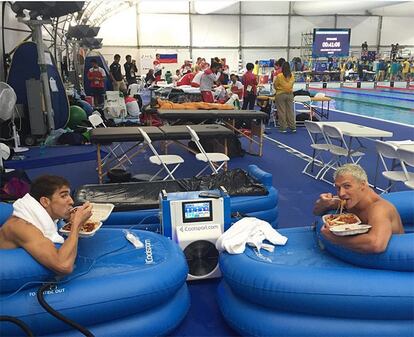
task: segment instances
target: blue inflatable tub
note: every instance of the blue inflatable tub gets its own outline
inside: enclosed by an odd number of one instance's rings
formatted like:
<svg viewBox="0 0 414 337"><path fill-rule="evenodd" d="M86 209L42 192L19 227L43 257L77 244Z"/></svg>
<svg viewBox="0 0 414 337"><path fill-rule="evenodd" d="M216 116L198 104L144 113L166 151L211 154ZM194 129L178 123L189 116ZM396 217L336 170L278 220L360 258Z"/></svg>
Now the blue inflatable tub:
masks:
<svg viewBox="0 0 414 337"><path fill-rule="evenodd" d="M266 336L270 335L291 336L328 336L332 337L361 336L393 336L410 337L414 336L414 274L408 267L414 246L400 245L400 264L407 265L396 270L360 267L353 261L346 262L339 259L326 250L321 250L316 228L305 227L279 230L289 239L285 246L277 247L273 253L263 251L259 253L250 247L241 255L220 254L220 266L224 279L218 290L218 302L223 315L227 322L242 335ZM414 223L414 208L408 200L413 200L414 192L390 194L387 198L396 205L408 230ZM378 257L372 256L382 254L366 254L366 260L378 261ZM398 241L400 237L395 235L392 239ZM412 233L401 235L409 238ZM385 255L385 260L390 261Z"/></svg>
<svg viewBox="0 0 414 337"><path fill-rule="evenodd" d="M180 323L187 313L190 303L189 294L185 283L188 271L187 265L181 249L169 239L155 233L142 231L133 231L145 245L143 249L137 249L125 239L125 235L122 230L101 228L92 238L80 238L74 273L57 282L53 274L38 264L24 249L0 250L0 314L15 317L26 323L35 335L65 336L80 335L77 331L45 311L38 302L36 295L37 289L46 281L56 282L52 289L45 292L44 296L47 303L53 308L65 316L89 329L96 336L156 336L168 334ZM15 325L9 322L1 322L1 335L11 336L22 335L22 331Z"/></svg>

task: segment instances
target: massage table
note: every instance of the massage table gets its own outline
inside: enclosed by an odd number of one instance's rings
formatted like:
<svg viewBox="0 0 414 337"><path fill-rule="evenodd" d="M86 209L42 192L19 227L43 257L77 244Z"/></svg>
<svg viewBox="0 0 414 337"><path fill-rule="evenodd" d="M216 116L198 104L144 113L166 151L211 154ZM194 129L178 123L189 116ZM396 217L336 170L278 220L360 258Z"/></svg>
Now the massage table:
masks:
<svg viewBox="0 0 414 337"><path fill-rule="evenodd" d="M263 137L264 129L263 120L267 119L267 114L261 111L251 110L169 110L165 110L158 110L158 114L161 119L168 122L172 125L191 122L198 124L202 124L212 120L223 123L225 125L235 133L239 134L248 139L250 143L249 153L251 153L251 147L253 142L259 146L257 155L262 156L263 150ZM250 121L250 132L236 127L236 121L239 120ZM257 141L254 137L258 137Z"/></svg>
<svg viewBox="0 0 414 337"><path fill-rule="evenodd" d="M110 169L118 168L129 159L129 160L146 150L146 147L137 148L145 141L143 137L140 133L137 127L110 127L106 128L98 128L91 130L90 142L97 145L97 167L99 183L102 183L104 177ZM168 141L172 141L194 153L194 151L180 141L185 140L190 140L191 136L184 124L174 126L164 126L160 127L150 126L143 126L142 129L148 134L152 141L165 141L164 146L164 151L167 151ZM214 125L205 124L201 125L193 125L192 127L200 138L211 138L224 140L224 153L227 153L227 138L232 136L233 132L229 129L221 125ZM120 157L116 157L104 163L101 156L101 147L109 144L113 142L131 142L132 144ZM104 165L107 168L104 170Z"/></svg>

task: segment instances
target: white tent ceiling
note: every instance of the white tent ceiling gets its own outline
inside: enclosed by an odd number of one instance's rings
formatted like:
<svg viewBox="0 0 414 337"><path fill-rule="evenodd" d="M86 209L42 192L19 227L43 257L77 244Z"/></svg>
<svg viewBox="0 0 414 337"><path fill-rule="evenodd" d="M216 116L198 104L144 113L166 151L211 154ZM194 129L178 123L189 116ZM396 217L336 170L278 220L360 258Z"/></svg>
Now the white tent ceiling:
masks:
<svg viewBox="0 0 414 337"><path fill-rule="evenodd" d="M92 0L87 3L87 8L84 13L83 18L85 24L87 22L94 25L98 25L113 15L120 11L137 4L137 9L139 13L156 13L186 14L190 11L196 14L212 14L216 13L225 14L239 14L239 1L227 0L194 0L190 2L185 0L140 0L124 1ZM393 16L410 17L414 17L414 1L369 1L339 0L326 0L322 1L292 1L292 13L305 16L322 15L347 14ZM260 14L259 7L268 7L273 3L278 2L280 8L289 8L281 5L290 3L287 1L250 1L246 0L240 2L255 4L251 13L252 6L249 6L249 14ZM258 13L253 12L255 7L258 8Z"/></svg>

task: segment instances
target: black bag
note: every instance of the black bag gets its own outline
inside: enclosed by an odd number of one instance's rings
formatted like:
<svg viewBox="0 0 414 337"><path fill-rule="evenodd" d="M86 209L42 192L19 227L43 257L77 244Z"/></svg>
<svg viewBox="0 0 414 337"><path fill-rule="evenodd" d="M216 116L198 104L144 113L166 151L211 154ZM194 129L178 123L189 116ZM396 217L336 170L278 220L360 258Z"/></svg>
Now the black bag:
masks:
<svg viewBox="0 0 414 337"><path fill-rule="evenodd" d="M4 173L0 173L0 200L4 201L9 200L7 201L12 201L22 197L27 193L29 193L30 189L31 181L27 175L24 170L17 169L10 172Z"/></svg>
<svg viewBox="0 0 414 337"><path fill-rule="evenodd" d="M242 157L244 156L245 152L246 151L242 149L242 147L241 143L239 139L236 135L232 135L232 136L227 138L227 146L228 152L227 154L229 158Z"/></svg>
<svg viewBox="0 0 414 337"><path fill-rule="evenodd" d="M82 134L75 132L67 132L63 134L57 139L57 141L59 144L78 145L82 145L84 141Z"/></svg>
<svg viewBox="0 0 414 337"><path fill-rule="evenodd" d="M294 91L293 94L295 96L302 95L307 96L311 96L310 92L306 90L300 89L301 90Z"/></svg>
<svg viewBox="0 0 414 337"><path fill-rule="evenodd" d="M304 112L306 113L301 113L296 115L296 121L298 122L302 122L306 120L310 120L309 115L309 113ZM313 116L312 119L312 121L318 122L320 120L315 116Z"/></svg>

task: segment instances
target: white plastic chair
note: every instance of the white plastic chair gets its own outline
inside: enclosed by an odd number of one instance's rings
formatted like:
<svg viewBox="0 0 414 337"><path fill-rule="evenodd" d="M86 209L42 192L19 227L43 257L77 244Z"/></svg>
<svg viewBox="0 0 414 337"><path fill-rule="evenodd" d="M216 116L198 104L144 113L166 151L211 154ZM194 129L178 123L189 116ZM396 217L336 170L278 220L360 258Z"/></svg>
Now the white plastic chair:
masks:
<svg viewBox="0 0 414 337"><path fill-rule="evenodd" d="M323 159L322 154L329 151L331 145L328 144L321 125L315 122L305 120L304 124L311 140L311 144L310 145L313 151L312 159L308 163L304 168L302 172L303 173L317 180L319 176L323 171L326 167L326 164ZM313 172L314 164L318 165L317 160L318 158L321 163L322 167L315 176L306 170L311 166L311 172ZM319 143L319 139L323 139L323 143Z"/></svg>
<svg viewBox="0 0 414 337"><path fill-rule="evenodd" d="M206 162L208 164L195 176L197 177L201 175L209 166L214 174L217 174L219 170L223 168L224 166L230 159L226 154L222 153L210 152L206 152L200 142L200 140L197 134L189 125L186 126L190 133L192 140L196 145L201 153L196 154L196 159L200 161ZM215 163L219 166L216 168Z"/></svg>
<svg viewBox="0 0 414 337"><path fill-rule="evenodd" d="M331 169L335 170L344 163L348 162L350 160L352 163L357 164L365 153L358 151L350 149L346 143L343 134L341 130L335 126L331 125L323 125L322 129L325 136L327 142L330 146L329 151L332 155L332 159L327 163L324 171L320 177L320 179L330 183L332 183L324 178L327 172ZM341 145L336 145L335 143L339 143Z"/></svg>
<svg viewBox="0 0 414 337"><path fill-rule="evenodd" d="M400 147L397 151L399 158L401 162L401 165L405 173L407 179L404 183L405 185L411 189L414 189L414 173L408 172L408 171L405 165L409 166L414 167L414 153L411 151L404 149L400 149Z"/></svg>
<svg viewBox="0 0 414 337"><path fill-rule="evenodd" d="M144 141L152 151L154 155L149 158L150 162L159 166L161 166L160 170L156 172L150 180L153 181L161 172L165 170L168 174L162 179L165 180L169 177L173 180L175 180L173 174L176 170L184 161L183 157L176 155L159 155L154 147L150 138L146 132L142 128L138 128L141 134L144 138ZM175 165L171 171L168 167L168 165Z"/></svg>
<svg viewBox="0 0 414 337"><path fill-rule="evenodd" d="M383 176L390 181L390 185L384 190L384 193L390 191L393 186L395 182L404 182L408 180L414 180L414 174L407 172L408 176L404 170L389 170L385 161L385 158L389 159L396 160L400 159L400 155L397 151L397 147L387 142L380 141L376 141L376 148L379 155L384 168L384 170L382 173Z"/></svg>
<svg viewBox="0 0 414 337"><path fill-rule="evenodd" d="M104 166L108 159L112 156L119 162L121 167L125 169L125 168L122 163L128 160L129 164L133 164L132 163L130 159L127 155L125 151L120 143L112 145L106 146L105 145L105 149L109 152L108 153L102 160L102 166L103 164ZM98 111L94 111L88 118L88 119L94 129L95 128L102 127L107 128L107 127Z"/></svg>

